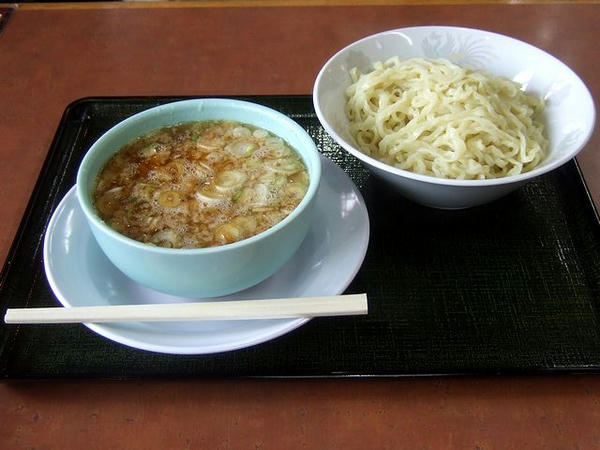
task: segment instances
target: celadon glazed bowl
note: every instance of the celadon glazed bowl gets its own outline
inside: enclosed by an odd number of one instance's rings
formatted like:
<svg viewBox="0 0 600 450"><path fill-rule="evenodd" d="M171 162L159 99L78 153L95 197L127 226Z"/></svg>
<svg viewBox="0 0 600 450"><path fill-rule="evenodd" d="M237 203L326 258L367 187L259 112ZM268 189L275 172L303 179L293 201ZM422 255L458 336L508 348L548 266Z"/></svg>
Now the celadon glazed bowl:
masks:
<svg viewBox="0 0 600 450"><path fill-rule="evenodd" d="M277 271L298 249L309 229L313 206L321 175L321 165L319 153L313 141L304 129L285 115L264 106L239 100L210 98L180 101L155 107L132 116L121 122L102 135L90 148L82 160L77 175L77 198L97 243L112 263L126 275L135 281L152 289L173 295L194 298L216 297L239 291L259 283ZM135 138L157 128L194 120L229 120L245 123L267 130L283 139L297 151L306 165L309 175L309 186L304 198L292 213L273 227L255 236L233 243L216 247L192 249L175 249L159 247L138 242L115 231L101 220L92 203L92 194L98 174L105 164L121 147Z"/></svg>
<svg viewBox="0 0 600 450"><path fill-rule="evenodd" d="M576 156L583 148L593 133L595 118L595 107L590 92L580 78L565 64L539 48L510 37L482 30L447 26L424 26L391 30L365 37L341 49L328 60L317 75L313 91L314 107L319 120L325 129L343 149L360 160L366 168L402 195L418 203L436 208L453 209L467 208L490 202L511 192L530 180L554 170ZM521 84L526 92L544 99L545 105L543 120L549 144L548 154L538 166L529 172L502 178L478 180L444 179L403 170L374 159L361 151L349 131L349 122L345 113L345 91L352 82L348 72L355 67L362 73L370 72L374 62L386 60L394 56L404 59L412 58L445 59L462 66L485 70L493 75L506 77Z"/></svg>

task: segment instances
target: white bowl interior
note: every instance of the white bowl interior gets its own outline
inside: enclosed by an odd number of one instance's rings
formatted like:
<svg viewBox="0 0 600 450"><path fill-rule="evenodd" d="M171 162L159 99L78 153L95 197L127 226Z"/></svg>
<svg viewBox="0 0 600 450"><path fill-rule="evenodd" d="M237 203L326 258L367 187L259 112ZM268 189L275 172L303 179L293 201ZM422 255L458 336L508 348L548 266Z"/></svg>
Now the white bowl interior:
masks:
<svg viewBox="0 0 600 450"><path fill-rule="evenodd" d="M327 132L347 150L363 161L380 169L410 178L445 184L463 184L468 183L480 185L503 183L518 178L530 178L552 170L575 156L590 138L595 120L595 109L591 94L580 78L567 66L551 55L533 46L509 37L481 30L440 26L424 26L387 31L361 39L336 53L325 65L317 76L313 94L315 109L320 120ZM514 177L492 180L444 180L397 169L368 157L360 152L348 130L349 125L344 110L346 89L350 83L349 70L356 66L361 73L370 70L374 62L388 59L394 55L403 59L415 57L430 58L444 58L463 66L487 70L492 74L509 78L522 84L527 92L544 99L546 103L544 118L549 145L549 156L533 171Z"/></svg>

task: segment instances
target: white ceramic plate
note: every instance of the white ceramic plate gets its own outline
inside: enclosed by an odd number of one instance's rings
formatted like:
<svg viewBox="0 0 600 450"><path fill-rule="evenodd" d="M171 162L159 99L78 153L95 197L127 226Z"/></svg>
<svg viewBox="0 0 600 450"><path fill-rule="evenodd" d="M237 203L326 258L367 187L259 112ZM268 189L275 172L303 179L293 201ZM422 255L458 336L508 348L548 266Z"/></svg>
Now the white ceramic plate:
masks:
<svg viewBox="0 0 600 450"><path fill-rule="evenodd" d="M328 159L323 157L323 173L315 207L314 221L298 252L274 275L252 288L223 298L193 299L169 296L141 286L125 276L107 259L94 240L76 198L75 188L71 189L57 207L49 223L44 242L45 271L51 287L59 301L65 306L84 306L201 301L217 301L224 299L245 299L334 295L342 293L353 279L362 264L369 242L369 221L367 209L360 193L344 171ZM185 322L140 322L105 324L85 324L92 330L109 339L135 348L157 352L177 354L203 354L227 351L251 346L280 336L304 324L309 319L294 319Z"/></svg>

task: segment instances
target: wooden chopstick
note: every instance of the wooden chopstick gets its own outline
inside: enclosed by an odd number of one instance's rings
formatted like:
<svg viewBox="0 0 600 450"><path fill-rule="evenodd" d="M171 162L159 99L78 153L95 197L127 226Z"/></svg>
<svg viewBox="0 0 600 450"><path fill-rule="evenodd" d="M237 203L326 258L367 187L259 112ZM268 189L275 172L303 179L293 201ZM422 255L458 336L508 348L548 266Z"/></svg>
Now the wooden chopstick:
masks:
<svg viewBox="0 0 600 450"><path fill-rule="evenodd" d="M231 320L260 319L353 315L368 314L367 294L352 294L348 295L317 297L284 298L260 300L222 301L195 303L153 304L102 306L69 307L27 308L7 309L4 319L5 323L36 324L65 323L134 322L159 321Z"/></svg>

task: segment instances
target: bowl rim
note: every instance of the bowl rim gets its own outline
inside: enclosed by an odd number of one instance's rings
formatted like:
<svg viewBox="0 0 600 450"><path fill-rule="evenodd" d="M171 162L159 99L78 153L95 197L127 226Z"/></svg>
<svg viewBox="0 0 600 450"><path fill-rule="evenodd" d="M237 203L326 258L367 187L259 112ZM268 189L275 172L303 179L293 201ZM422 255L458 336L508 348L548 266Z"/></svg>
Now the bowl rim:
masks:
<svg viewBox="0 0 600 450"><path fill-rule="evenodd" d="M296 122L286 115L266 106L248 101L229 98L215 98L211 97L172 101L139 112L124 119L110 128L98 138L94 142L86 152L77 170L76 190L78 203L88 220L96 227L111 238L122 243L127 246L158 254L175 255L190 255L213 254L235 250L261 241L278 232L298 217L312 202L318 190L322 169L319 151L310 135ZM161 247L135 240L120 233L109 226L99 217L83 189L85 178L97 177L97 173L89 175L84 175L88 167L102 150L103 142L122 130L144 121L150 116L156 115L158 110L160 114L167 114L174 108L183 108L191 105L199 105L203 110L213 107L219 107L234 110L242 109L252 113L264 116L277 123L284 124L292 129L302 143L304 150L299 150L294 146L288 143L294 150L309 161L313 172L309 178L309 186L302 200L289 215L271 227L253 236L231 243L212 247L194 248L171 248ZM272 134L278 136L275 132L268 130ZM214 120L227 120L222 118ZM164 108L164 112L159 111Z"/></svg>
<svg viewBox="0 0 600 450"><path fill-rule="evenodd" d="M556 57L540 48L521 40L495 32L476 28L442 25L425 25L390 29L365 36L343 47L328 58L317 74L313 87L313 105L318 119L323 127L334 139L343 148L363 162L381 171L419 182L460 187L477 187L503 185L522 182L549 172L559 167L576 156L587 144L594 132L596 119L596 110L594 101L588 87L578 74ZM586 130L580 145L572 150L547 164L539 165L530 171L516 175L496 178L476 180L450 179L421 174L398 168L378 160L364 153L341 137L329 124L321 108L319 90L321 83L332 64L339 56L360 43L378 38L385 35L428 30L435 31L459 31L477 33L507 41L514 45L521 46L538 53L558 65L566 72L583 88L591 108L591 126Z"/></svg>

